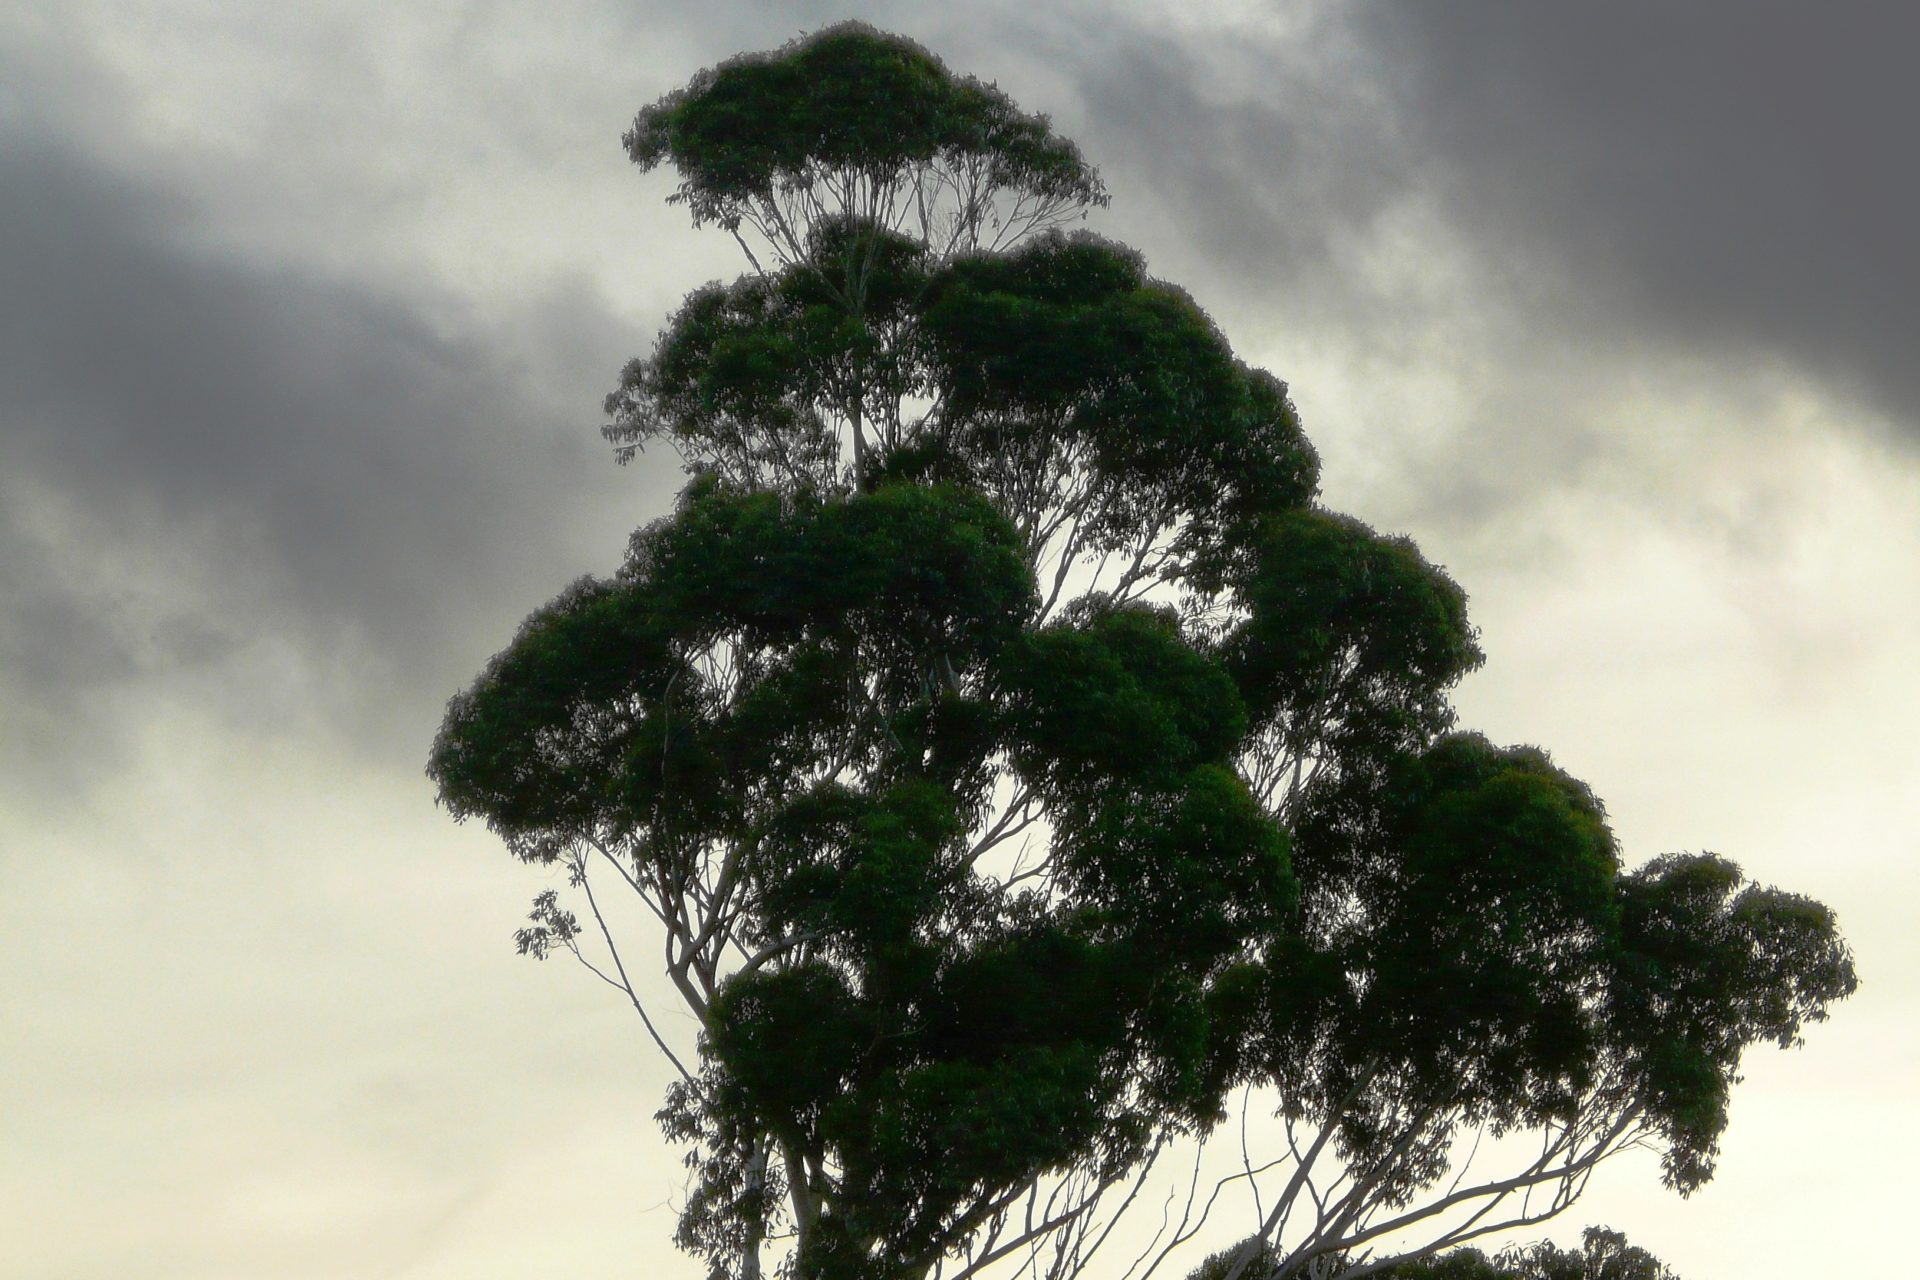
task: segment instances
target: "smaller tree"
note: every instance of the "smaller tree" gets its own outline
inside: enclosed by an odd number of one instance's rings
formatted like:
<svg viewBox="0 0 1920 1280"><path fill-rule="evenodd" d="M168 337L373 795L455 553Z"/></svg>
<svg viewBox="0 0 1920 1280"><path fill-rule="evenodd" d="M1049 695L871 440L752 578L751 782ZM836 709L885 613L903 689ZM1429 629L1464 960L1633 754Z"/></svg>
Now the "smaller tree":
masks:
<svg viewBox="0 0 1920 1280"><path fill-rule="evenodd" d="M1550 1243L1514 1247L1489 1258L1469 1248L1424 1261L1397 1264L1377 1274L1392 1280L1678 1280L1674 1273L1646 1250L1630 1245L1621 1233L1591 1227L1584 1232L1581 1249L1565 1251Z"/></svg>
<svg viewBox="0 0 1920 1280"><path fill-rule="evenodd" d="M1680 1280L1677 1275L1646 1250L1628 1244L1623 1234L1601 1228L1585 1230L1579 1250L1564 1250L1550 1242L1513 1246L1490 1256L1475 1248L1463 1248L1427 1258L1395 1263L1372 1272L1376 1280ZM1257 1241L1217 1253L1192 1271L1186 1280L1237 1280L1240 1275L1267 1276L1282 1270L1285 1261L1275 1249ZM1345 1275L1335 1264L1323 1269L1330 1275Z"/></svg>

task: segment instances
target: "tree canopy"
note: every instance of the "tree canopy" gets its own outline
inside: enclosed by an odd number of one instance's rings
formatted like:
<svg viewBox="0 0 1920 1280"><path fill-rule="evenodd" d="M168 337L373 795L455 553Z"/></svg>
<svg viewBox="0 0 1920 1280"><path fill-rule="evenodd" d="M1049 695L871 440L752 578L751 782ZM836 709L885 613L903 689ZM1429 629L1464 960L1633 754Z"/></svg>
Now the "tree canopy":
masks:
<svg viewBox="0 0 1920 1280"><path fill-rule="evenodd" d="M721 1276L757 1277L771 1260L797 1280L958 1280L1002 1266L1075 1276L1110 1242L1156 1168L1243 1106L1273 1117L1284 1140L1221 1184L1255 1195L1212 1266L1220 1279L1328 1274L1445 1277L1651 1276L1614 1236L1590 1236L1584 1273L1556 1251L1489 1259L1454 1245L1559 1214L1607 1156L1651 1145L1682 1194L1709 1179L1743 1050L1762 1040L1788 1046L1856 981L1830 912L1708 855L1671 855L1627 870L1599 799L1540 752L1457 730L1448 691L1482 660L1461 589L1413 546L1320 504L1317 461L1282 381L1239 360L1205 312L1129 249L1072 226L1107 197L1092 167L1048 123L906 40L848 23L711 69L640 113L625 143L639 167L672 166L693 219L733 234L751 269L694 291L607 401L618 455L671 447L692 472L674 512L635 533L619 573L576 583L535 615L450 708L429 766L452 813L485 819L520 859L567 869L568 893L543 892L518 943L530 955L567 951L624 994L681 1074L660 1114L692 1170L677 1240ZM640 994L633 953L602 905L616 892L645 903L700 1040L676 1045ZM1154 1265L1203 1235L1203 1211L1153 1239ZM1463 1154L1481 1136L1514 1161L1491 1174Z"/></svg>

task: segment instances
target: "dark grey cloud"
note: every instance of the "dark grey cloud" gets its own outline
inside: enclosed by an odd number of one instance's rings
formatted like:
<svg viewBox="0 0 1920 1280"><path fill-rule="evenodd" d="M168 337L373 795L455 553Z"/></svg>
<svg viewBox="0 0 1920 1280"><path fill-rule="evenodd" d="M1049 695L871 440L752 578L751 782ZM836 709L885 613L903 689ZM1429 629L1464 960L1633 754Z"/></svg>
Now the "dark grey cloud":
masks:
<svg viewBox="0 0 1920 1280"><path fill-rule="evenodd" d="M1546 5L1475 0L1464 4L1364 4L1197 18L1170 35L1140 12L1006 11L1011 53L991 54L958 23L928 37L953 63L1013 66L1026 105L1048 108L1104 170L1115 199L1100 225L1146 249L1156 272L1192 289L1239 345L1292 381L1336 482L1328 499L1454 547L1545 566L1563 554L1544 533L1568 490L1599 483L1623 497L1619 518L1708 526L1722 521L1689 465L1707 467L1733 509L1760 513L1756 496L1808 397L1841 430L1891 423L1896 467L1920 444L1920 244L1920 168L1904 162L1920 90L1901 62L1920 34L1920 17L1894 6ZM1745 541L1765 519L1757 513L1725 536ZM1746 456L1724 444L1737 431L1753 441Z"/></svg>
<svg viewBox="0 0 1920 1280"><path fill-rule="evenodd" d="M1869 396L1901 421L1920 424L1916 247L1920 178L1900 147L1915 95L1897 65L1920 21L1895 9L1840 21L1775 6L1555 6L1469 3L1328 10L1285 31L1194 25L1169 40L1142 14L991 5L991 23L886 3L873 20L924 41L958 70L999 77L1030 108L1048 110L1106 171L1116 206L1099 224L1148 248L1154 267L1216 307L1232 333L1254 318L1270 341L1313 340L1377 362L1431 338L1432 304L1382 294L1360 268L1399 211L1419 205L1438 218L1482 273L1461 309L1508 309L1534 353L1505 352L1534 376L1486 389L1467 414L1506 460L1497 483L1475 453L1454 470L1422 468L1428 516L1481 512L1592 454L1597 424L1581 421L1579 348L1618 361L1638 342L1709 354L1770 355ZM402 707L410 734L524 610L573 573L608 562L622 521L655 511L679 479L667 463L641 476L609 468L593 432L600 389L649 334L619 324L588 283L544 280L487 313L432 279L352 280L219 249L232 173L215 190L115 166L62 132L81 100L126 88L73 48L65 58L15 59L36 88L0 96L0 358L0 537L0 688L50 734L132 683L197 680L257 712L262 691L234 677L268 641L305 656L316 693L382 734ZM773 44L839 15L810 1L775 11L720 8L698 26L669 13L593 11L715 56Z"/></svg>
<svg viewBox="0 0 1920 1280"><path fill-rule="evenodd" d="M1289 9L1286 24L1192 21L1170 29L1162 14L1098 5L1044 6L1000 5L988 28L958 17L926 31L927 42L956 68L998 76L1024 107L1047 113L1103 172L1113 205L1094 219L1095 228L1147 249L1153 270L1227 312L1268 321L1303 316L1379 319L1379 309L1347 260L1373 237L1379 219L1424 190L1428 176L1410 164L1370 51L1336 17Z"/></svg>
<svg viewBox="0 0 1920 1280"><path fill-rule="evenodd" d="M1657 342L1765 350L1872 402L1920 440L1920 239L1920 168L1911 161L1920 94L1911 54L1920 44L1920 10L1904 5L1711 2L1556 5L1472 0L1444 5L1374 4L1360 10L1358 33L1390 80L1397 125L1428 172L1444 183L1452 218L1498 252L1561 264L1577 284Z"/></svg>
<svg viewBox="0 0 1920 1280"><path fill-rule="evenodd" d="M1268 70L1287 84L1286 92L1268 97L1230 88L1223 103L1221 68L1214 60L1245 61L1246 51L1165 45L1131 39L1086 64L1081 85L1089 127L1089 149L1102 161L1124 224L1130 203L1152 207L1163 220L1206 248L1206 262L1193 265L1222 286L1238 280L1241 289L1279 286L1281 296L1258 294L1262 304L1286 306L1286 287L1324 290L1333 258L1344 240L1364 235L1372 218L1402 194L1408 180L1380 118L1313 67L1284 62Z"/></svg>
<svg viewBox="0 0 1920 1280"><path fill-rule="evenodd" d="M644 514L675 477L616 470L594 433L598 394L641 336L624 331L586 285L557 284L497 315L479 315L415 282L410 296L189 248L192 206L47 142L16 138L0 149L0 457L8 499L0 509L7 554L0 568L0 687L39 729L26 753L44 763L100 752L115 695L134 682L197 681L237 712L278 715L307 699L369 734L413 733L527 608L578 572L613 562L618 513ZM246 656L265 645L294 656L308 687L271 691L246 674Z"/></svg>
<svg viewBox="0 0 1920 1280"><path fill-rule="evenodd" d="M346 729L395 760L417 765L444 701L532 608L579 573L612 567L630 526L658 514L682 477L668 455L620 471L597 435L600 397L660 318L606 299L583 252L513 280L510 265L479 287L435 276L445 261L395 273L415 235L409 211L478 173L502 184L500 219L533 221L513 188L548 164L557 188L578 180L574 137L586 119L608 172L625 181L616 135L630 112L707 61L779 42L838 17L829 7L681 9L584 2L529 27L509 6L474 4L442 21L296 14L208 30L204 81L176 84L108 51L97 26L65 22L50 4L0 41L0 507L0 784L57 799L110 769L162 700L185 701L249 721ZM639 47L684 45L671 66L634 63L630 88L614 91L566 40L528 47L521 37L585 24ZM493 191L457 186L456 236L485 224ZM247 102L263 123L228 135L219 116ZM605 204L559 229L605 237ZM246 77L283 59L286 82L265 88ZM672 265L680 243L634 246ZM683 288L707 274L695 252Z"/></svg>
<svg viewBox="0 0 1920 1280"><path fill-rule="evenodd" d="M1191 268L1231 304L1286 315L1290 302L1313 308L1316 323L1390 322L1398 299L1371 297L1354 260L1395 211L1423 206L1473 258L1484 293L1461 305L1517 308L1543 342L1627 339L1709 355L1778 358L1885 413L1920 436L1920 238L1920 168L1909 161L1920 96L1910 52L1920 45L1920 10L1896 5L1742 3L1547 5L1503 0L1443 4L1379 3L1323 11L1278 34L1249 27L1191 31L1158 40L1143 18L1079 24L1068 18L1020 17L1078 96L1083 141L1113 182L1118 220L1144 203L1166 230L1192 241Z"/></svg>

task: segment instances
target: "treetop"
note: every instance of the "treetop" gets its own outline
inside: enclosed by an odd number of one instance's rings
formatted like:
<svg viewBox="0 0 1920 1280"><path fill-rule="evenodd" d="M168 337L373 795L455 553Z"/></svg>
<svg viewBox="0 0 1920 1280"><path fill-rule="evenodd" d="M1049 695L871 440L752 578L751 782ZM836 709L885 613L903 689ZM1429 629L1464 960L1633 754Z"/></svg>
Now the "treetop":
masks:
<svg viewBox="0 0 1920 1280"><path fill-rule="evenodd" d="M1103 185L1075 145L1053 133L1046 117L1022 112L993 85L955 74L920 44L848 21L801 37L774 51L740 55L696 75L687 85L643 109L623 139L631 159L645 171L669 161L682 176L675 202L688 204L697 226L712 221L729 230L768 212L770 238L800 240L791 211L777 208L783 198L799 196L815 215L824 210L884 225L946 196L961 239L968 239L966 223L999 195L1012 199L1016 221L1039 213L1045 222L1107 202Z"/></svg>

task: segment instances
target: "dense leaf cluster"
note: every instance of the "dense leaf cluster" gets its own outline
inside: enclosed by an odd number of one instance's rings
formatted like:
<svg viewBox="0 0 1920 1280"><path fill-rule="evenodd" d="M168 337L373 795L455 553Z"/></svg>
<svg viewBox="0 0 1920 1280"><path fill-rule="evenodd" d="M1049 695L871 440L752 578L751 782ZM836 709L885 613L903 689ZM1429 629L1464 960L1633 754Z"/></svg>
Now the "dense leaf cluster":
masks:
<svg viewBox="0 0 1920 1280"><path fill-rule="evenodd" d="M1462 1248L1434 1256L1367 1269L1364 1273L1378 1280L1679 1280L1675 1273L1642 1248L1629 1244L1622 1233L1591 1227L1584 1232L1580 1249L1563 1249L1549 1242L1505 1249L1491 1257L1476 1248ZM1214 1255L1191 1272L1186 1280L1240 1280L1241 1276L1267 1275L1282 1263L1273 1249L1257 1247L1244 1253L1237 1246Z"/></svg>
<svg viewBox="0 0 1920 1280"><path fill-rule="evenodd" d="M1676 856L1624 873L1600 802L1541 753L1455 732L1447 691L1481 660L1461 590L1412 546L1317 504L1317 462L1280 381L1239 361L1204 312L1122 246L1052 225L1104 197L1073 146L912 44L852 24L706 73L641 114L627 145L643 168L671 162L696 220L758 230L776 261L692 295L608 402L622 450L671 443L695 473L673 514L637 533L618 575L578 583L537 614L450 709L429 766L454 814L485 818L518 856L632 890L660 919L671 976L703 1027L698 1059L661 1115L696 1154L680 1240L724 1274L757 1275L761 1248L788 1238L797 1277L895 1280L1072 1229L1172 1136L1207 1131L1243 1085L1316 1134L1295 1161L1339 1160L1347 1188L1293 1253L1272 1221L1240 1263L1282 1273L1421 1223L1461 1133L1540 1130L1545 1146L1531 1180L1480 1194L1570 1186L1612 1149L1654 1141L1682 1191L1708 1178L1742 1049L1761 1039L1786 1044L1854 984L1850 961L1823 907L1745 883L1722 859ZM582 925L546 896L521 947L578 950ZM1018 1232L1010 1208L1045 1178L1065 1189ZM1392 1275L1477 1277L1460 1253Z"/></svg>
<svg viewBox="0 0 1920 1280"><path fill-rule="evenodd" d="M917 46L849 22L770 55L746 54L697 75L690 84L642 111L623 140L633 161L645 170L669 161L682 176L677 200L689 206L696 221L736 226L745 207L778 195L811 192L823 171L884 187L907 181L967 180L966 193L977 199L1002 191L1050 202L1092 202L1103 198L1097 178L1071 143L1051 133L1046 119L1021 113L1001 92L970 77L954 77L936 58Z"/></svg>
<svg viewBox="0 0 1920 1280"><path fill-rule="evenodd" d="M1569 1250L1547 1243L1506 1250L1490 1258L1475 1249L1464 1249L1431 1259L1394 1265L1373 1273L1385 1280L1678 1280L1674 1273L1646 1250L1628 1243L1622 1233L1590 1228L1584 1232L1580 1249Z"/></svg>

